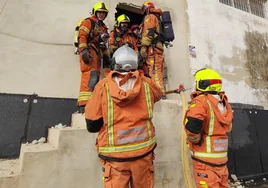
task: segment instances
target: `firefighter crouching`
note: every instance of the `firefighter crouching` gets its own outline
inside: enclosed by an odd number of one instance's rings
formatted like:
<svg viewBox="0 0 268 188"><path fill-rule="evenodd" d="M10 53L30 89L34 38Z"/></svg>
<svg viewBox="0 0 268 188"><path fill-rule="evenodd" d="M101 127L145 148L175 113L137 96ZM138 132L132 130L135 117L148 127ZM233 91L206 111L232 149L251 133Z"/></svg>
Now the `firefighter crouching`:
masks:
<svg viewBox="0 0 268 188"><path fill-rule="evenodd" d="M129 184L133 188L153 188L154 180L154 173L153 152L156 147L155 129L152 121L153 115L154 103L161 99L162 93L159 87L149 78L145 77L141 71L137 70L138 66L138 55L134 50L125 45L116 50L113 55L112 62L113 70L108 73L105 79L101 80L96 86L91 99L87 102L85 113L88 131L94 133L99 131L96 145L98 154L103 167L104 188L129 188Z"/></svg>
<svg viewBox="0 0 268 188"><path fill-rule="evenodd" d="M200 70L195 73L196 87L196 92L191 93L191 101L184 120L186 134L193 161L193 166L194 176L197 188L202 188L206 187L211 188L228 188L228 173L227 164L228 138L227 134L231 131L232 127L233 114L232 109L225 94L221 89L222 85L222 79L218 73L211 69L206 68Z"/></svg>
<svg viewBox="0 0 268 188"><path fill-rule="evenodd" d="M81 78L80 91L78 99L77 104L80 113L84 113L84 108L91 96L96 84L99 80L101 60L103 57L103 63L105 64L109 62L109 57L108 51L103 43L103 40L107 40L107 36L110 36L107 32L107 28L103 21L107 17L108 13L108 9L107 5L101 2L99 2L94 5L92 12L92 16L84 20L81 24L79 28L79 36L78 34L79 48L80 62Z"/></svg>

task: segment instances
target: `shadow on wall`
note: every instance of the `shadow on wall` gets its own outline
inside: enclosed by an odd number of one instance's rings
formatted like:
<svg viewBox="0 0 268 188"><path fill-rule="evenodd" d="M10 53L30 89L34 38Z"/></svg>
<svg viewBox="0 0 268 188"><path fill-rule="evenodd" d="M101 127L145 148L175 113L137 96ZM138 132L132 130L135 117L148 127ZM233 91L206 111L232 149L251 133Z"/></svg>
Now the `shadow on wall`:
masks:
<svg viewBox="0 0 268 188"><path fill-rule="evenodd" d="M251 82L253 88L256 89L260 89L264 91L264 95L268 100L268 46L268 33L263 34L255 31L256 32L246 32L245 35L245 43L247 47L246 53L247 57L247 61L246 65L252 77Z"/></svg>

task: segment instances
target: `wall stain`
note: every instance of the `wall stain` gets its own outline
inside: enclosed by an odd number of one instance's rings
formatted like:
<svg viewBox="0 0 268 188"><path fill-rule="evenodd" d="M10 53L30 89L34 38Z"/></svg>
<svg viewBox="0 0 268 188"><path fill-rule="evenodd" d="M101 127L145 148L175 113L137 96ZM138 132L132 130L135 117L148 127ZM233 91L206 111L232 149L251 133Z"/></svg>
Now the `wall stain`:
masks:
<svg viewBox="0 0 268 188"><path fill-rule="evenodd" d="M266 98L268 99L268 46L268 33L263 34L256 31L252 32L247 31L244 38L247 49L246 50L247 59L246 66L251 76L251 84L254 89L260 89L265 91L267 91L262 93L264 93Z"/></svg>
<svg viewBox="0 0 268 188"><path fill-rule="evenodd" d="M234 46L232 48L233 56L231 57L220 56L219 59L223 68L223 72L222 75L223 77L230 81L236 82L242 80L243 80L248 84L250 85L250 76L247 69L245 69L246 55L245 51Z"/></svg>

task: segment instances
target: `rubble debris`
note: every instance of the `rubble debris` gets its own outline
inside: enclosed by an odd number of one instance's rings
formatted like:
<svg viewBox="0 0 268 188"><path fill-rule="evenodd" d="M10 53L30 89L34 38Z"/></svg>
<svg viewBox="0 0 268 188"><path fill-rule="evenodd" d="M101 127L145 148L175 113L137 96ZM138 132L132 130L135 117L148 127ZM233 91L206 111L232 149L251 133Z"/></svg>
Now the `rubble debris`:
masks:
<svg viewBox="0 0 268 188"><path fill-rule="evenodd" d="M242 180L238 180L237 176L235 174L231 174L231 179L228 180L229 188L243 188L246 186L242 185L243 184Z"/></svg>
<svg viewBox="0 0 268 188"><path fill-rule="evenodd" d="M45 143L46 142L46 138L45 137L41 137L38 141L38 143Z"/></svg>
<svg viewBox="0 0 268 188"><path fill-rule="evenodd" d="M247 187L247 186L246 182L243 182L243 180L239 180L235 174L231 174L231 179L228 180L229 188L243 188ZM251 180L247 182L250 182L248 183L252 185L254 181L255 180Z"/></svg>
<svg viewBox="0 0 268 188"><path fill-rule="evenodd" d="M229 183L229 188L244 188L245 186L244 187L240 181L236 181L238 182L229 182L228 185Z"/></svg>
<svg viewBox="0 0 268 188"><path fill-rule="evenodd" d="M62 125L62 123L58 123L60 124L56 125L53 127L51 128L60 128L58 129L66 128L68 126L66 125Z"/></svg>
<svg viewBox="0 0 268 188"><path fill-rule="evenodd" d="M46 138L44 137L42 137L38 140L34 140L30 143L27 142L26 145L27 145L34 144L32 145L38 144L42 144L46 142Z"/></svg>
<svg viewBox="0 0 268 188"><path fill-rule="evenodd" d="M33 140L32 143L33 144L38 144L38 141L37 140Z"/></svg>
<svg viewBox="0 0 268 188"><path fill-rule="evenodd" d="M231 178L234 179L232 180L236 182L238 179L236 175L235 174L231 174Z"/></svg>

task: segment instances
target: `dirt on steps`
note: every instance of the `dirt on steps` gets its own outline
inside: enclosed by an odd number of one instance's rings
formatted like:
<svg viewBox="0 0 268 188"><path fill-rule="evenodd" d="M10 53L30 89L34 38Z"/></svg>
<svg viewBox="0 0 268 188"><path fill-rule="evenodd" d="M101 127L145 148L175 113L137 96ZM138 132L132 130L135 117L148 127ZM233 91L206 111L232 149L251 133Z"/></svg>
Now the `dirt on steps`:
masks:
<svg viewBox="0 0 268 188"><path fill-rule="evenodd" d="M0 159L0 177L4 177L17 176L19 171L19 159Z"/></svg>

